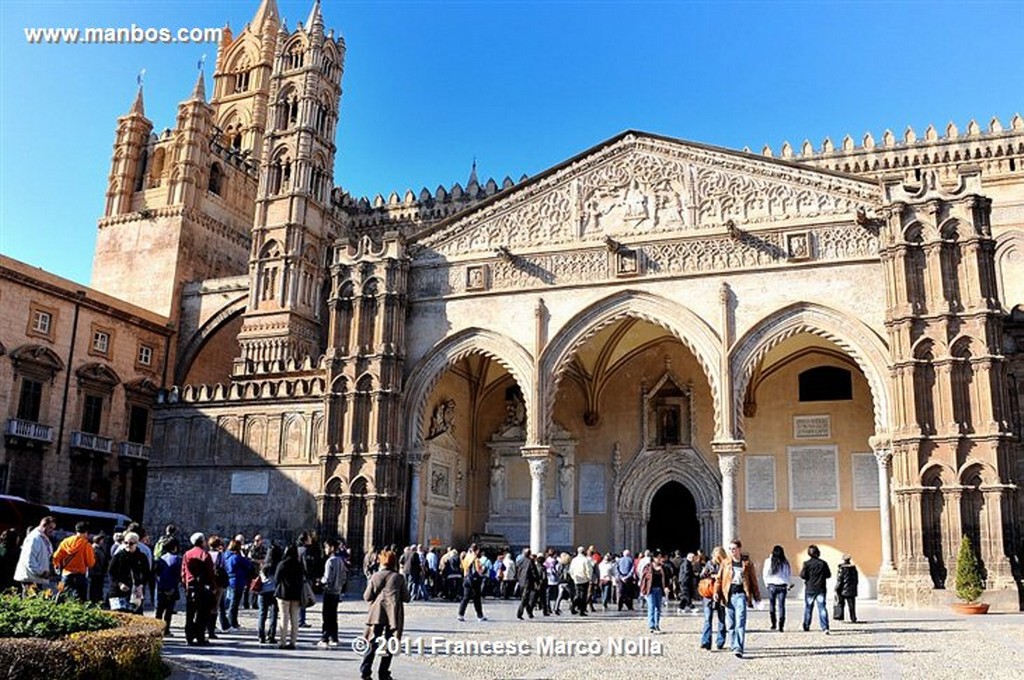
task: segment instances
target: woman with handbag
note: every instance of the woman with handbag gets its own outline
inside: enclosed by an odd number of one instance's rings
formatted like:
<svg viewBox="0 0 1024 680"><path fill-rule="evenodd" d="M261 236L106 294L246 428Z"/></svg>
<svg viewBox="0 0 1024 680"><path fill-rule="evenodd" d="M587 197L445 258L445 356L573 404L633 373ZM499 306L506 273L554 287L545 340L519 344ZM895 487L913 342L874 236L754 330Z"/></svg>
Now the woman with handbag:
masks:
<svg viewBox="0 0 1024 680"><path fill-rule="evenodd" d="M274 578L276 584L274 593L278 603L280 626L280 649L295 649L299 619L299 609L303 602L303 590L305 583L303 568L299 558L297 545L291 544L286 549L282 560L275 570Z"/></svg>
<svg viewBox="0 0 1024 680"><path fill-rule="evenodd" d="M699 575L698 592L702 598L704 619L701 637L701 648L710 651L712 642L712 622L716 615L718 619L716 639L716 648L720 650L725 646L725 606L715 598L716 581L722 565L728 558L723 547L718 546L713 549L711 558L704 566Z"/></svg>
<svg viewBox="0 0 1024 680"><path fill-rule="evenodd" d="M363 596L369 607L365 637L369 643L360 666L360 675L363 680L371 680L373 663L378 646L391 638L400 639L404 626L404 603L409 602L411 598L405 578L396 569L398 562L397 553L386 550L380 553L379 559L380 569L369 579ZM391 680L390 668L392 657L385 643L378 670L378 679L383 680Z"/></svg>

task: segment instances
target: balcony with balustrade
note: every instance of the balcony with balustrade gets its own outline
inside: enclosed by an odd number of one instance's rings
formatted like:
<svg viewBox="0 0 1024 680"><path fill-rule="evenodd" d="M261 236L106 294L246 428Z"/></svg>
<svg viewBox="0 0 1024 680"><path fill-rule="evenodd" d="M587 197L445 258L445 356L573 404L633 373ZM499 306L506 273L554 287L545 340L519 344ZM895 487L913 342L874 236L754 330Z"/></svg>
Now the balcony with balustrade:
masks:
<svg viewBox="0 0 1024 680"><path fill-rule="evenodd" d="M15 418L7 418L4 430L4 436L8 446L46 447L52 444L54 440L54 427L33 421Z"/></svg>
<svg viewBox="0 0 1024 680"><path fill-rule="evenodd" d="M113 446L113 440L98 435L79 431L72 431L70 444L73 451L89 453L97 453L108 455L111 453Z"/></svg>
<svg viewBox="0 0 1024 680"><path fill-rule="evenodd" d="M139 461L144 462L149 462L151 450L147 445L139 443L124 441L126 442L119 442L117 446L119 455L122 459Z"/></svg>

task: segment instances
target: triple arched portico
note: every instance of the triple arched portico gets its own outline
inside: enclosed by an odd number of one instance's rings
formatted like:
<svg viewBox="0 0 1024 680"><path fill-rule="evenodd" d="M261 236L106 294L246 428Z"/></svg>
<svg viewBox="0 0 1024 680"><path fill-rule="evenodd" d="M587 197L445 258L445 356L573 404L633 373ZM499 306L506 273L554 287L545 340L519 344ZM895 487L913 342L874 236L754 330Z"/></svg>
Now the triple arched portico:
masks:
<svg viewBox="0 0 1024 680"><path fill-rule="evenodd" d="M736 512L723 507L738 498L739 458L736 454L744 450L743 396L759 363L788 340L802 334L827 341L851 357L869 385L874 434L887 432L889 400L885 379L887 350L879 335L860 320L822 304L803 302L791 303L765 313L727 348L728 334L719 333L707 319L680 303L649 291L623 290L594 302L560 323L538 357L527 349L529 338L516 338L485 328L466 328L443 339L416 362L405 384L405 443L413 461L414 499L422 494L417 467L429 429L427 405L442 374L463 357L480 353L504 367L521 390L526 412L522 452L531 459L530 472L537 478L533 488L543 488L560 467L553 461L548 437L553 428L577 428L586 435L587 424L556 422L555 412L571 397L562 390L567 378L575 379L577 356L611 327L625 319L641 319L664 346L674 343L690 354L698 371L694 379L710 397L700 407L709 411L713 435L684 448L650 451L638 443L617 450L615 461L609 452L605 484L609 486L606 513L615 516L612 540L638 547L654 492L668 479L681 483L694 495L702 525L702 539L716 543L737 533ZM531 515L532 535L542 548L545 516L539 510ZM419 513L412 502L411 534L419 537ZM659 351L651 345L637 353ZM539 498L530 507L543 508Z"/></svg>

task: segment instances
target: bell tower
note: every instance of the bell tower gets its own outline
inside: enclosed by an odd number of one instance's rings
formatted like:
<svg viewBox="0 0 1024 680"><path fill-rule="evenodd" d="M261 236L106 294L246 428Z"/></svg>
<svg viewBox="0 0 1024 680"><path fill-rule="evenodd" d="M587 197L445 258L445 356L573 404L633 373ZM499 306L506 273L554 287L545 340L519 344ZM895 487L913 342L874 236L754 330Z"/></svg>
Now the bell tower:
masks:
<svg viewBox="0 0 1024 680"><path fill-rule="evenodd" d="M322 354L322 308L320 294L325 279L328 253L337 233L331 210L335 148L333 141L338 117L345 46L342 39L334 40L333 33L325 35L319 0L315 3L306 23L290 33L282 23L278 29L268 96L269 106L260 159L260 167L249 264L250 297L239 339L242 356L235 362L235 376L245 374L260 362L296 362Z"/></svg>

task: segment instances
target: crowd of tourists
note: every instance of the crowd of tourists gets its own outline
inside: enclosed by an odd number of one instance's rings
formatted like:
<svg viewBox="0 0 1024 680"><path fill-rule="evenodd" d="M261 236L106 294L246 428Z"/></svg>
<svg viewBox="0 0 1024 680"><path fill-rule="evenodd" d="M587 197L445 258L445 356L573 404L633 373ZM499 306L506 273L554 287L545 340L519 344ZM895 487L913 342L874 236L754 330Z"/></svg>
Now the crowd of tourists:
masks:
<svg viewBox="0 0 1024 680"><path fill-rule="evenodd" d="M152 606L168 637L178 602L184 598L186 643L205 646L221 632L239 630L239 610L258 610L256 631L260 644L295 649L298 628L308 627L306 611L322 593L322 628L318 646L326 649L338 646L338 608L353 568L345 542L332 539L320 540L306 530L285 545L270 543L257 533L249 542L241 533L229 539L196 531L186 538L171 524L154 544L143 526L135 523L108 539L102 533L92 536L85 521L53 549L54 517L45 517L20 543L10 529L0 536L0 589L18 586L23 593L53 588L61 596L141 615ZM363 661L362 675L368 678L379 641L402 635L405 602L436 599L458 602L458 620L463 622L470 604L478 621L485 621L483 598L518 601L517 619L567 614L582 617L614 607L616 611L642 609L651 634L660 634L662 614L671 605L681 614L703 615L700 648L723 650L728 635L731 652L744 656L748 608L763 606L757 569L738 539L724 547L715 547L707 557L703 552L663 554L657 551L601 553L593 546L577 548L574 554L549 549L542 553L506 550L490 555L474 543L463 551L415 546L368 551L361 566L367 582L362 598L370 605L365 638L371 643ZM819 628L829 634L828 583L833 573L815 545L810 545L798 576L804 583L803 631L809 631L816 609ZM785 631L787 594L794 584L793 571L782 547L776 545L760 567L761 582L765 583L771 630ZM857 621L858 572L849 555L844 555L836 573L833 619ZM381 657L380 677L387 677L390 658L385 650Z"/></svg>

